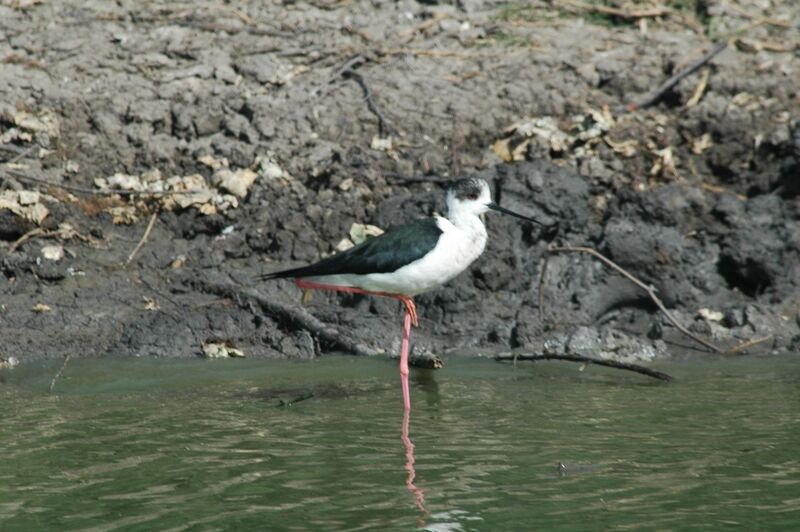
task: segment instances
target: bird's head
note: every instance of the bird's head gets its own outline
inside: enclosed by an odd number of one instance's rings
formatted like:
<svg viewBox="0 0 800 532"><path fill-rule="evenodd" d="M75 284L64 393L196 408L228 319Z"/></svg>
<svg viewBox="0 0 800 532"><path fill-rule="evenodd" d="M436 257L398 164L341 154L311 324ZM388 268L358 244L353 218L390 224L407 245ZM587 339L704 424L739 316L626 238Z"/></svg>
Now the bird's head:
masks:
<svg viewBox="0 0 800 532"><path fill-rule="evenodd" d="M453 183L448 189L446 200L450 218L460 218L464 216L477 216L484 213L488 210L492 210L513 216L541 225L539 221L501 207L492 201L489 185L485 180L473 177L462 179Z"/></svg>
<svg viewBox="0 0 800 532"><path fill-rule="evenodd" d="M491 195L488 183L485 180L476 178L465 178L455 182L448 188L446 200L449 214L453 215L455 214L462 215L479 215L487 211L491 202Z"/></svg>

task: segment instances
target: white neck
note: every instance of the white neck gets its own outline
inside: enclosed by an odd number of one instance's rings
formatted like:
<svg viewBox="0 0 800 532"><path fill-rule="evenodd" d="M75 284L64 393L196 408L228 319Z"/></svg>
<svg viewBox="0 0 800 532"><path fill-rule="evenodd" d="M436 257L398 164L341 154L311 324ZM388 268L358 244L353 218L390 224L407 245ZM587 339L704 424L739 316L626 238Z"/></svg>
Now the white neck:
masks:
<svg viewBox="0 0 800 532"><path fill-rule="evenodd" d="M457 208L461 206L457 204L452 206L448 213L448 219L454 226L465 234L470 241L484 242L487 236L487 232L484 224L478 214L475 213L473 209L463 208Z"/></svg>

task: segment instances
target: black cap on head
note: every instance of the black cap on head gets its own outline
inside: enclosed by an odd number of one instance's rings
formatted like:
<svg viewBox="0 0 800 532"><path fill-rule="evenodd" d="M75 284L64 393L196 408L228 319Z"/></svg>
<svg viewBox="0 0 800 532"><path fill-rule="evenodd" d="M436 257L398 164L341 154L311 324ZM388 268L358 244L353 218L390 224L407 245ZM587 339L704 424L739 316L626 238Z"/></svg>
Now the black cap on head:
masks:
<svg viewBox="0 0 800 532"><path fill-rule="evenodd" d="M458 200L475 200L480 196L485 182L478 178L466 178L456 181L450 185L449 190Z"/></svg>

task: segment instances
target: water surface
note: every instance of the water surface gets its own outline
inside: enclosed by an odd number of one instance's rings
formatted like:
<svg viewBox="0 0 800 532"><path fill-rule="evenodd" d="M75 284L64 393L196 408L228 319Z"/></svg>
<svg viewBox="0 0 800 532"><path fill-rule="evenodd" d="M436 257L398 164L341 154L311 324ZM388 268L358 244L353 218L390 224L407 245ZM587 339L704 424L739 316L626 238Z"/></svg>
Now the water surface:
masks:
<svg viewBox="0 0 800 532"><path fill-rule="evenodd" d="M313 362L234 360L209 361L129 360L72 360L51 395L46 392L59 363L35 364L0 373L0 530L230 530L241 529L408 530L455 530L718 529L790 529L800 524L800 357L789 356L664 364L658 368L679 377L669 385L624 372L557 363L506 365L486 360L451 358L442 371L412 371L412 405L409 434L414 446L414 489L408 488L408 450L401 439L402 399L393 361L330 356Z"/></svg>

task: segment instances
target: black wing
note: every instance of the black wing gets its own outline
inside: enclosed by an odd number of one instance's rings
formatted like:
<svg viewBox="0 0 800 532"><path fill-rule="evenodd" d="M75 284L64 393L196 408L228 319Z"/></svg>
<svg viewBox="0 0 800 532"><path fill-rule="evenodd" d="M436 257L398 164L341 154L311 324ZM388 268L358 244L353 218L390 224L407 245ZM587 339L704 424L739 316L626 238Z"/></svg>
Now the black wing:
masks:
<svg viewBox="0 0 800 532"><path fill-rule="evenodd" d="M392 228L382 235L369 239L350 249L307 266L256 276L258 280L342 274L354 274L385 273L392 272L424 256L435 247L442 232L432 217Z"/></svg>

